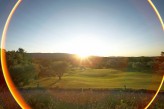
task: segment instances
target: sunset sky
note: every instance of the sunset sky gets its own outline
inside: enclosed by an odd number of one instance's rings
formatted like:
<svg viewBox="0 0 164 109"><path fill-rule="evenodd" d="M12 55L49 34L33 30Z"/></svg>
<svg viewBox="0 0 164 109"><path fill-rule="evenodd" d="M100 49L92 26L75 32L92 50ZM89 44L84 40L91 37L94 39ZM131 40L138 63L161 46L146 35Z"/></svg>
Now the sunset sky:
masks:
<svg viewBox="0 0 164 109"><path fill-rule="evenodd" d="M25 49L28 52L47 52L54 53L58 52L63 53L71 53L87 55L112 56L156 56L160 55L160 51L164 51L164 32L161 27L161 25L149 3L145 0L30 0L23 0L23 1L18 8L14 14L8 29L6 44L6 50L16 50L20 47ZM3 27L5 23L5 20L16 0L0 0L0 26L0 33L2 33ZM156 4L160 12L162 17L164 18L164 12L161 12L164 8L162 5L164 2L163 0L156 0L155 4Z"/></svg>

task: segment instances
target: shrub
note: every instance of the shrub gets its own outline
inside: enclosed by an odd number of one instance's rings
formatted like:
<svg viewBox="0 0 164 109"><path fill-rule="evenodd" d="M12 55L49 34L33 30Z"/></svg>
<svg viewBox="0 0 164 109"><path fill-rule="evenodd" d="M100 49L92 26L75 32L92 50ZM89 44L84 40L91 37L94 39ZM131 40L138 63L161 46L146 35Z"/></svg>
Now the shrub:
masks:
<svg viewBox="0 0 164 109"><path fill-rule="evenodd" d="M10 73L14 83L17 85L15 86L20 86L27 85L31 80L35 79L36 75L35 68L32 64L27 64L29 65L17 65L13 66L9 69L10 71Z"/></svg>

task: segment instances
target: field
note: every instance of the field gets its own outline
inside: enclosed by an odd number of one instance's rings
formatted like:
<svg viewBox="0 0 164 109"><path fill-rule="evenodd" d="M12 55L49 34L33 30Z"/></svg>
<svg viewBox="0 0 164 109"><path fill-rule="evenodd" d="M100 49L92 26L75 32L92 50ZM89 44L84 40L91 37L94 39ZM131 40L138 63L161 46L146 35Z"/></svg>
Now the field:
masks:
<svg viewBox="0 0 164 109"><path fill-rule="evenodd" d="M26 90L21 90L21 92L25 99L28 103L33 109L144 109L153 96L154 92L141 91L127 90L93 90L89 89L83 90L65 90L47 89L49 90L41 89L30 89ZM157 97L156 99L150 107L150 109L163 109L164 107L163 103L164 97L164 93L160 93Z"/></svg>
<svg viewBox="0 0 164 109"><path fill-rule="evenodd" d="M162 76L157 75L152 73L132 72L125 72L113 69L93 69L87 68L89 69L73 69L66 73L64 75L61 80L58 80L58 77L53 76L47 77L43 77L36 81L34 81L29 85L25 86L24 88L40 87L45 88L57 88L72 89L84 88L103 89L126 88L135 89L139 89L156 90L161 82Z"/></svg>
<svg viewBox="0 0 164 109"><path fill-rule="evenodd" d="M54 76L53 75L49 76L43 75L37 80L32 81L30 84L23 87L19 89L21 94L29 105L34 109L143 109L149 102L154 95L156 90L161 82L162 76L155 74L151 73L135 72L127 72L119 70L113 69L102 69L80 68L70 70L62 76L61 80ZM0 109L2 108L9 109L13 107L16 109L20 108L14 101L6 98L6 96L11 96L8 92L4 91L3 93L0 93L0 98L4 101L10 101L5 104L5 102L0 104ZM164 97L164 93L161 92L150 107L150 109L163 109L164 107L163 103ZM162 91L164 90L163 86Z"/></svg>
<svg viewBox="0 0 164 109"><path fill-rule="evenodd" d="M127 72L114 69L102 69L80 68L76 68L78 69L73 69L64 74L61 80L58 79L58 77L51 76L49 77L43 76L37 81L33 81L30 85L26 86L21 90L22 94L28 103L34 108L44 108L48 107L50 109L143 109L149 102L154 95L156 90L161 82L162 76L155 74L151 73L135 72ZM164 98L164 94L162 91L158 96L149 109L160 109L164 108L164 106L162 102Z"/></svg>
<svg viewBox="0 0 164 109"><path fill-rule="evenodd" d="M49 89L37 88L33 88L31 89L20 89L20 92L26 101L30 106L33 109L144 109L145 107L153 96L155 92L151 92L144 90L124 90L120 89L114 90L94 90L90 89L80 90L75 89L71 90L65 89ZM0 100L2 100L2 102L0 102L0 109L20 109L20 108L12 98L11 100L11 94L7 91L2 91L4 92L0 92ZM164 99L164 93L160 93L152 104L149 109L163 109L164 107L163 101Z"/></svg>

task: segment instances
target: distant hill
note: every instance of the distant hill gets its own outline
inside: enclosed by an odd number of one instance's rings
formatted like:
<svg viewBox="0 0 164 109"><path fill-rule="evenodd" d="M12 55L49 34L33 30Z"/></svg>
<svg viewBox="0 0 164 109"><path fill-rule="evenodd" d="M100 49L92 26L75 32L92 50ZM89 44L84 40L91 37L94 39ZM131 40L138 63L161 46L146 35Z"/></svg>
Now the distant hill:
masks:
<svg viewBox="0 0 164 109"><path fill-rule="evenodd" d="M75 56L75 54L61 53L27 53L33 58L39 58L50 59L59 58L57 59L62 58L63 59L64 58L68 58L74 56Z"/></svg>
<svg viewBox="0 0 164 109"><path fill-rule="evenodd" d="M58 58L66 58L78 56L76 54L62 53L27 53L33 58L46 58L44 59L51 58L51 59ZM150 59L155 58L159 57L157 56L153 56L151 57L147 56L149 57L145 56L131 57L117 56L111 56L107 57L101 56L103 57L99 56L88 56L91 58L103 58L118 59L125 58L138 59L143 57L144 58Z"/></svg>

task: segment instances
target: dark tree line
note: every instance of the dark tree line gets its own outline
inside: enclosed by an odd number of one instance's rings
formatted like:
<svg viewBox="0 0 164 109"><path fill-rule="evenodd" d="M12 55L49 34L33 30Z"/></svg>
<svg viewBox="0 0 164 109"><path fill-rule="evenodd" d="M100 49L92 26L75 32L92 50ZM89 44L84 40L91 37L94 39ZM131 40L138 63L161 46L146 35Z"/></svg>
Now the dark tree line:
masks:
<svg viewBox="0 0 164 109"><path fill-rule="evenodd" d="M161 57L157 57L156 59L155 68L156 73L163 75L164 75L164 55L161 55Z"/></svg>
<svg viewBox="0 0 164 109"><path fill-rule="evenodd" d="M21 87L28 84L32 81L37 79L41 77L42 74L45 74L47 76L57 76L59 79L60 80L63 75L67 70L67 63L63 61L59 61L57 60L55 61L51 59L37 59L33 58L27 53L26 53L24 49L20 48L16 51L8 51L6 52L7 60L7 65L11 76L13 81L14 82L16 86Z"/></svg>
<svg viewBox="0 0 164 109"><path fill-rule="evenodd" d="M152 57L147 57L141 56L143 57L91 57L89 58L90 62L86 62L82 64L87 67L102 69L105 68L111 68L119 70L129 71L134 72L146 72L150 73L155 72L161 74L164 70L164 56Z"/></svg>

